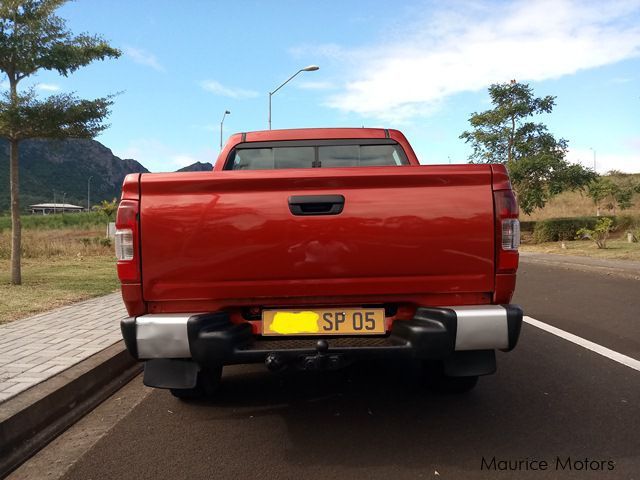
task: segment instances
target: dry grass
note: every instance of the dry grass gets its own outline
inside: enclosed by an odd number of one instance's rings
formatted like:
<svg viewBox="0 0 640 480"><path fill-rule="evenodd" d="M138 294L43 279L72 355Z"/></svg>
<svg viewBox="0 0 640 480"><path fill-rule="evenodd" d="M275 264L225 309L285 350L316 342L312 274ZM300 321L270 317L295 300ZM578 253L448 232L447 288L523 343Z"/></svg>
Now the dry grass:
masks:
<svg viewBox="0 0 640 480"><path fill-rule="evenodd" d="M591 199L579 191L573 192L565 192L553 198L543 209L534 211L531 215L527 215L521 214L521 220L525 221L534 220L540 220L552 218L561 218L581 216L591 216L596 215L596 208ZM629 209L622 211L617 210L616 214L640 215L640 194L635 194L633 200L634 206ZM628 176L633 181L640 182L640 173ZM601 215L610 215L614 212L602 208Z"/></svg>
<svg viewBox="0 0 640 480"><path fill-rule="evenodd" d="M583 216L592 216L596 215L596 209L593 203L587 196L579 192L564 192L551 200L542 210L536 210L530 215L521 214L521 220L525 221L534 220L540 220L552 218L561 218ZM617 210L615 214L634 215L640 215L640 195L635 195L634 200L634 206L629 209L623 211ZM601 214L606 215L610 215L614 213L608 210L602 209Z"/></svg>
<svg viewBox="0 0 640 480"><path fill-rule="evenodd" d="M22 230L22 255L24 259L53 258L60 258L113 255L113 249L109 240L104 237L104 231L95 229L91 230L60 229L62 230ZM0 259L10 259L11 231L2 231L0 235Z"/></svg>
<svg viewBox="0 0 640 480"><path fill-rule="evenodd" d="M567 255L577 255L605 259L615 259L640 261L640 243L629 243L623 238L611 239L607 242L607 249L598 249L593 241L587 240L564 241L566 248L562 248L562 242L552 242L537 244L531 244L521 245L520 249L522 252L545 253Z"/></svg>
<svg viewBox="0 0 640 480"><path fill-rule="evenodd" d="M102 240L103 230L24 230L23 235L23 284L18 286L10 284L10 265L9 258L10 236L9 232L0 232L0 323L6 322L78 301L116 291L118 286L113 248Z"/></svg>

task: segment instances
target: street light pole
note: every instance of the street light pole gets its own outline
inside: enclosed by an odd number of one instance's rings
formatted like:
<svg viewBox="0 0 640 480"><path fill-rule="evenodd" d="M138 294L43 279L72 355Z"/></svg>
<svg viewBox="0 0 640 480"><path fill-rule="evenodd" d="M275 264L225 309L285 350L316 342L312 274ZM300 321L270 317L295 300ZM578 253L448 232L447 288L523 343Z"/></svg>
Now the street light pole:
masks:
<svg viewBox="0 0 640 480"><path fill-rule="evenodd" d="M292 75L284 82L273 91L269 92L268 97L269 101L268 116L268 122L269 130L273 129L272 128L272 96L285 85L295 77L302 72L316 71L320 68L316 65L309 65L309 66L302 68Z"/></svg>
<svg viewBox="0 0 640 480"><path fill-rule="evenodd" d="M225 110L220 125L220 151L222 150L223 146L223 125L226 115L230 114L232 113L228 110Z"/></svg>
<svg viewBox="0 0 640 480"><path fill-rule="evenodd" d="M591 148L589 149L593 151L593 167L595 173L596 171L596 151L593 147L589 147Z"/></svg>
<svg viewBox="0 0 640 480"><path fill-rule="evenodd" d="M62 210L62 214L64 214L65 204L66 192L63 192Z"/></svg>
<svg viewBox="0 0 640 480"><path fill-rule="evenodd" d="M88 179L87 186L87 210L89 213L90 209L90 184L92 177L91 175Z"/></svg>

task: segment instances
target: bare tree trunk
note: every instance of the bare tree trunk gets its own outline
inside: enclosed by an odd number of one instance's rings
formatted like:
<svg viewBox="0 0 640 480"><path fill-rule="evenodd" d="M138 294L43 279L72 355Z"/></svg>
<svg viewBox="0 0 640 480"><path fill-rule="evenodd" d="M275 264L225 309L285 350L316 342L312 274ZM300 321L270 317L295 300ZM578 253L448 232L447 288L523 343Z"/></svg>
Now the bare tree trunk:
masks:
<svg viewBox="0 0 640 480"><path fill-rule="evenodd" d="M12 233L11 254L11 283L17 285L21 285L21 226L19 202L19 184L18 161L18 140L10 140L10 186L11 208Z"/></svg>
<svg viewBox="0 0 640 480"><path fill-rule="evenodd" d="M513 116L512 115L511 120L512 126L510 135L508 141L508 155L507 164L510 165L513 158L513 152L515 132L515 117Z"/></svg>

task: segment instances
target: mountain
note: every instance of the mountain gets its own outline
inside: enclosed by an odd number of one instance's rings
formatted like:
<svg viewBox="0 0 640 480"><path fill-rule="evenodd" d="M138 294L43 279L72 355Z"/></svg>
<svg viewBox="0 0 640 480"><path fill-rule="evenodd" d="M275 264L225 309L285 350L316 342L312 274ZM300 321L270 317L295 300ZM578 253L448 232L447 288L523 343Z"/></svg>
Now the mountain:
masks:
<svg viewBox="0 0 640 480"><path fill-rule="evenodd" d="M213 169L213 165L211 163L207 162L197 162L195 163L177 170L177 172L191 172L210 171Z"/></svg>
<svg viewBox="0 0 640 480"><path fill-rule="evenodd" d="M55 201L87 206L87 183L91 176L91 203L95 204L102 200L109 200L119 197L122 182L127 173L147 173L147 169L134 159L121 159L113 154L109 149L97 141L86 139L75 139L55 140L33 139L20 142L19 160L20 164L20 197L22 210L26 210L29 204L51 202ZM9 210L9 145L7 139L0 139L0 212Z"/></svg>

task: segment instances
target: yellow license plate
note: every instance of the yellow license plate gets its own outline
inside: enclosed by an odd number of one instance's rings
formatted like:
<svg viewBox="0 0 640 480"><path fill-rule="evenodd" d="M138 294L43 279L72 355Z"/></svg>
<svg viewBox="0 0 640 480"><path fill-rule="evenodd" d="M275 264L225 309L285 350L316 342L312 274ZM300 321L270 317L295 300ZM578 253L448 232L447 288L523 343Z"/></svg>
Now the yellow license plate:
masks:
<svg viewBox="0 0 640 480"><path fill-rule="evenodd" d="M374 309L324 309L302 310L264 310L262 315L263 335L269 336L286 335L368 335L385 333L385 309Z"/></svg>

